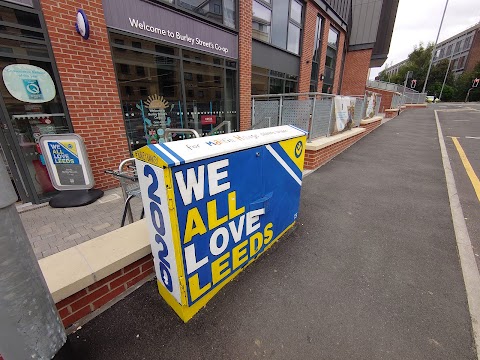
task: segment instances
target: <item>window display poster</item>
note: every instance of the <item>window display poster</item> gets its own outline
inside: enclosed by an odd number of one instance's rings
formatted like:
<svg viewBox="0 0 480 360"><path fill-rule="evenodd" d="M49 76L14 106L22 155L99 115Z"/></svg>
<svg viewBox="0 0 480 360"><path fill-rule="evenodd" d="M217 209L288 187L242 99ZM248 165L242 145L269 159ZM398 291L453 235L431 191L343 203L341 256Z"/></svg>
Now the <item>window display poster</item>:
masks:
<svg viewBox="0 0 480 360"><path fill-rule="evenodd" d="M23 102L32 103L43 103L51 101L55 97L56 93L54 82L48 72L41 68L36 66L25 64L13 64L5 67L2 73L4 83L8 91L14 98Z"/></svg>
<svg viewBox="0 0 480 360"><path fill-rule="evenodd" d="M88 160L82 138L75 134L62 134L60 135L45 135L40 138L40 145L45 158L48 171L54 187L58 190L78 190L91 189L94 184L93 175Z"/></svg>

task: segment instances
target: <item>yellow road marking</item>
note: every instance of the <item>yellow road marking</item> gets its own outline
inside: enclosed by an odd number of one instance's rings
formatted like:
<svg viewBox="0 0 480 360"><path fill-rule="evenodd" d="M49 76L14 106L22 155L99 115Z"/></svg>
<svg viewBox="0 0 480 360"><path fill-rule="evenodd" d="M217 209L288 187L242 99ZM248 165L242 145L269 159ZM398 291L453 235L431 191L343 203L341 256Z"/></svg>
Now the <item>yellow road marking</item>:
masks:
<svg viewBox="0 0 480 360"><path fill-rule="evenodd" d="M459 142L457 137L452 137L452 139L461 159L464 167L470 180L471 181L477 196L477 197L480 202L480 181L473 169L464 151Z"/></svg>

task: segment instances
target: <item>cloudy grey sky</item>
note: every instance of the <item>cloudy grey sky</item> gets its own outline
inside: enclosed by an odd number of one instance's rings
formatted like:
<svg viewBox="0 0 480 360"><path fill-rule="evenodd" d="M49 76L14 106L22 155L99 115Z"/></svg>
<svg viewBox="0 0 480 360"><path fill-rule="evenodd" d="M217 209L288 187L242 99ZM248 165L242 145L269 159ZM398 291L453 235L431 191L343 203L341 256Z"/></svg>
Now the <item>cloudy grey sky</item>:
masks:
<svg viewBox="0 0 480 360"><path fill-rule="evenodd" d="M398 9L388 58L386 64L396 63L406 59L408 55L413 49L414 45L418 44L423 41L424 45L430 41L434 42L436 38L446 0L400 0ZM440 42L480 22L480 0L449 0L448 6L439 39ZM372 68L369 79L373 79L385 66L381 68Z"/></svg>

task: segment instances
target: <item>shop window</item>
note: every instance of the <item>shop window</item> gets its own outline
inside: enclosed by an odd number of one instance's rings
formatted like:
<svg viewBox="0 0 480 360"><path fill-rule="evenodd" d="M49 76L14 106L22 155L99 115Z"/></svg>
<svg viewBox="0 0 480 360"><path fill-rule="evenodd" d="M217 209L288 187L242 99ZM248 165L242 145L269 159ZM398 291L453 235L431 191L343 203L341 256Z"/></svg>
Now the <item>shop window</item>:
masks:
<svg viewBox="0 0 480 360"><path fill-rule="evenodd" d="M298 76L292 75L277 71L258 67L256 66L252 66L252 87L251 89L252 95L272 94L289 93L293 93L297 91L298 85Z"/></svg>
<svg viewBox="0 0 480 360"><path fill-rule="evenodd" d="M127 75L131 72L130 71L129 65L125 64L120 64L120 73Z"/></svg>
<svg viewBox="0 0 480 360"><path fill-rule="evenodd" d="M136 74L139 76L145 76L145 68L142 66L136 66Z"/></svg>
<svg viewBox="0 0 480 360"><path fill-rule="evenodd" d="M237 64L237 62L236 61L226 60L226 66L229 67L236 68Z"/></svg>
<svg viewBox="0 0 480 360"><path fill-rule="evenodd" d="M142 49L128 49L124 52L113 52L118 84L122 95L122 108L132 108L135 115L124 116L127 133L131 150L135 150L148 143L162 141L164 128L193 128L201 133L209 132L213 125L203 125L204 117L208 114L212 114L216 120L216 125L228 118L232 123L233 129L237 127L236 101L237 91L236 77L237 71L233 69L226 69L224 59L217 56L174 48L177 59L164 54L168 46L162 49L162 55L154 55L150 53L154 49L159 50L161 44L153 45L148 41L140 40ZM121 69L128 65L130 69L130 74L123 74ZM138 89L128 96L126 95L127 87ZM144 67L145 76L137 72L138 67ZM126 37L126 43L131 44L133 39ZM228 106L229 112L228 117L226 110ZM231 65L237 66L233 61Z"/></svg>
<svg viewBox="0 0 480 360"><path fill-rule="evenodd" d="M142 47L142 46L141 42L137 41L132 41L132 47L134 48L141 49Z"/></svg>
<svg viewBox="0 0 480 360"><path fill-rule="evenodd" d="M17 55L22 56L32 56L45 58L49 57L48 51L46 45L41 44L31 43L27 41L14 40L2 38L0 44L0 53L4 53Z"/></svg>
<svg viewBox="0 0 480 360"><path fill-rule="evenodd" d="M35 13L28 12L16 9L9 8L4 6L0 6L0 12L2 15L1 21L8 25L9 23L13 25L14 24L26 26L33 28L37 28L37 29L41 30L41 25L40 21L38 17Z"/></svg>

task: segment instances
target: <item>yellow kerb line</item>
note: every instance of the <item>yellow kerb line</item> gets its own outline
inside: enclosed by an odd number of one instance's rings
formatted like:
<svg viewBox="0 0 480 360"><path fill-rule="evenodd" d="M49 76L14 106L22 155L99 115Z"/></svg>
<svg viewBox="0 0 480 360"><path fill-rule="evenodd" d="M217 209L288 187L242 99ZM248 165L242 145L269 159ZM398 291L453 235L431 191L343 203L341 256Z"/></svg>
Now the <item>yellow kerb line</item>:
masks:
<svg viewBox="0 0 480 360"><path fill-rule="evenodd" d="M477 196L477 197L480 202L480 181L473 169L464 151L459 142L457 137L452 137L452 139L459 154L465 169L471 181Z"/></svg>

